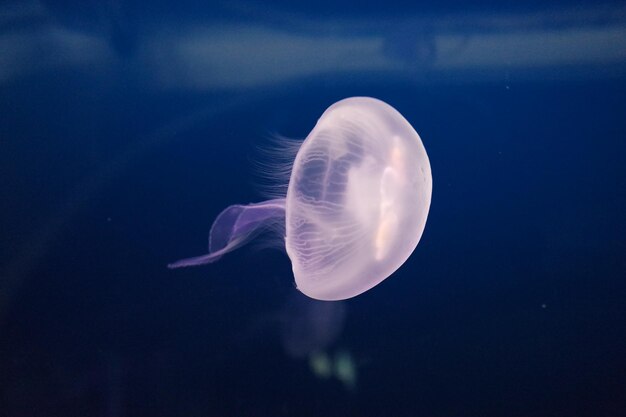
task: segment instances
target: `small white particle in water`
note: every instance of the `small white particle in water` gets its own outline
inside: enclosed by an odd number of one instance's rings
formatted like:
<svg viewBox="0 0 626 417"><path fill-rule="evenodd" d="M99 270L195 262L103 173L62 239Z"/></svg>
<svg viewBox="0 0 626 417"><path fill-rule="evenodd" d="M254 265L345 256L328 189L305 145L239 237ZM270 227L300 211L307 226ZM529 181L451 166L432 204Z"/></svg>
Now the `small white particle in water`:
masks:
<svg viewBox="0 0 626 417"><path fill-rule="evenodd" d="M543 303L545 304L541 304L541 308L544 309L548 308L547 307L547 304Z"/></svg>
<svg viewBox="0 0 626 417"><path fill-rule="evenodd" d="M107 217L106 221L109 222L111 222L112 218L111 220L111 217Z"/></svg>

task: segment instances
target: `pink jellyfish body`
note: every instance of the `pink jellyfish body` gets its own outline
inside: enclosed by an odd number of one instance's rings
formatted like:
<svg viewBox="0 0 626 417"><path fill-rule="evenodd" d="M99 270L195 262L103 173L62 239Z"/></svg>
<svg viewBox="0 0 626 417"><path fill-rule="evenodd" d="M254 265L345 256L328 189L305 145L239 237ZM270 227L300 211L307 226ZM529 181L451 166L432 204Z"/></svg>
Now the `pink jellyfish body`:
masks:
<svg viewBox="0 0 626 417"><path fill-rule="evenodd" d="M230 206L219 215L210 230L209 254L169 264L171 268L210 263L243 244L260 228L271 222L284 222L286 251L291 261L297 288L307 296L321 300L339 300L354 297L372 288L396 271L410 256L421 238L429 211L432 189L432 177L428 157L418 134L397 110L382 101L366 97L354 97L339 101L327 109L299 148L291 172L286 197L255 204Z"/></svg>

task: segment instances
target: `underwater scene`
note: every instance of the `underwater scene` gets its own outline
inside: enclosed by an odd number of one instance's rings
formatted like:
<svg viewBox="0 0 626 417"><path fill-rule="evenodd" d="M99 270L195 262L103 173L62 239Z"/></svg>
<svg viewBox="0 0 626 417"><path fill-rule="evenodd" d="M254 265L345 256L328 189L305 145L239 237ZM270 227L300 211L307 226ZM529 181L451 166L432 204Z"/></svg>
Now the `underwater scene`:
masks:
<svg viewBox="0 0 626 417"><path fill-rule="evenodd" d="M582 1L322 1L10 0L0 3L0 325L0 417L262 416L525 417L561 416L626 417L626 2Z"/></svg>

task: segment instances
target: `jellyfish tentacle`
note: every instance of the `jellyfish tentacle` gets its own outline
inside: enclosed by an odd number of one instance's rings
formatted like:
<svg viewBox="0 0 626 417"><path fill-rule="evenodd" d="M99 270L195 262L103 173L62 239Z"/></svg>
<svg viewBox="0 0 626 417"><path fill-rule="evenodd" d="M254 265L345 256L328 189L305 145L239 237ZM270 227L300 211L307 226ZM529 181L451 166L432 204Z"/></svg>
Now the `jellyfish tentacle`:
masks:
<svg viewBox="0 0 626 417"><path fill-rule="evenodd" d="M271 223L278 221L284 222L285 214L285 198L269 200L264 202L245 205L233 205L228 207L219 214L212 225L209 235L209 253L204 255L180 260L169 264L168 268L172 269L182 267L202 265L214 262L220 259L223 255L236 249L248 242L258 232Z"/></svg>

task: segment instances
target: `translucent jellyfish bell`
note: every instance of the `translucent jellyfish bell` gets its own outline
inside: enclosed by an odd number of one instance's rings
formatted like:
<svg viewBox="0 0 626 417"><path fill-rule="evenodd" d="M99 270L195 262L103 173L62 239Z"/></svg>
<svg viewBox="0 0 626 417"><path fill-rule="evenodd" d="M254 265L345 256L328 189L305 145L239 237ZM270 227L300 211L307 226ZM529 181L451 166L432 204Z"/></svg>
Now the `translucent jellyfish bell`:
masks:
<svg viewBox="0 0 626 417"><path fill-rule="evenodd" d="M255 204L230 206L219 215L210 230L209 254L169 264L171 268L211 263L246 242L261 228L272 222L284 223L286 251L291 261L297 288L307 296L321 300L339 300L354 297L372 288L396 271L409 257L419 242L424 229L431 201L432 179L428 157L418 134L397 110L380 100L364 97L354 97L339 101L328 108L299 148L291 172L286 197Z"/></svg>

